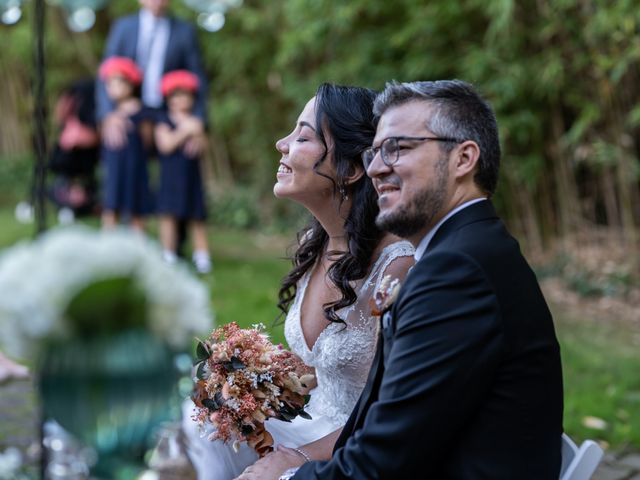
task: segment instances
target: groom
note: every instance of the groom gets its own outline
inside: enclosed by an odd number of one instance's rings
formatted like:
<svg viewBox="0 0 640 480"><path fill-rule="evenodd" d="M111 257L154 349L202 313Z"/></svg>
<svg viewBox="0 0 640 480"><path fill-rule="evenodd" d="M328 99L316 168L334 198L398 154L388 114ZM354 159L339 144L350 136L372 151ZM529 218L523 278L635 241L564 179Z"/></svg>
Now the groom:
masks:
<svg viewBox="0 0 640 480"><path fill-rule="evenodd" d="M550 314L535 277L489 200L496 188L500 155L497 123L492 109L469 84L457 80L389 84L376 100L375 109L379 122L373 146L363 154L364 163L379 195L380 212L376 223L382 228L410 240L416 246L416 262L391 309L382 316L382 340L364 391L336 444L331 462L307 462L296 472L294 479L388 479L411 478L452 479L556 480L560 473L563 396L559 348Z"/></svg>

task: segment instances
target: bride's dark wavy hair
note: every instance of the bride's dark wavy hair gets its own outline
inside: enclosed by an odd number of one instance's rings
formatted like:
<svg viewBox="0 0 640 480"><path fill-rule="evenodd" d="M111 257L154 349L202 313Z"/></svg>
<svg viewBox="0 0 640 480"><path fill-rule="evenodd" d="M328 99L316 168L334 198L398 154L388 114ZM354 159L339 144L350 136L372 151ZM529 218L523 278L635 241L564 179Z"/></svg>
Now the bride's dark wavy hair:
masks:
<svg viewBox="0 0 640 480"><path fill-rule="evenodd" d="M326 274L341 292L341 299L323 305L325 317L330 321L344 323L336 311L355 303L357 296L350 282L364 278L369 269L372 255L383 234L375 225L375 219L378 213L377 194L370 179L365 175L348 186L346 180L361 163L361 153L372 144L375 134L375 126L372 108L376 93L370 89L324 83L317 89L315 102L317 134L326 149L314 166L314 170L318 175L327 176L317 171L318 166L325 161L329 152L325 132L332 140L333 165L336 172L336 180L329 178L333 182L334 194L340 194L343 202L345 194L352 198L352 205L344 224L348 245L348 252L326 252L337 258ZM310 223L297 233L298 247L291 259L293 267L283 279L279 293L278 307L285 316L294 299L298 281L318 260L327 246L328 235L317 220L313 218Z"/></svg>

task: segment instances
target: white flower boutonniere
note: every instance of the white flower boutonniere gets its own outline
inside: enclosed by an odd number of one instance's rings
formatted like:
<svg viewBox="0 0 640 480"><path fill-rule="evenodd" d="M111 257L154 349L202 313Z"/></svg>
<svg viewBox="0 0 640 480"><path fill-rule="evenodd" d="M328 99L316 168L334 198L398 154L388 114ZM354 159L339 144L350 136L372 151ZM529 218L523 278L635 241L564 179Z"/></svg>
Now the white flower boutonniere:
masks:
<svg viewBox="0 0 640 480"><path fill-rule="evenodd" d="M397 297L400 289L400 281L396 278L392 279L390 275L386 275L382 280L370 301L371 309L371 314L377 316L381 315L390 308Z"/></svg>

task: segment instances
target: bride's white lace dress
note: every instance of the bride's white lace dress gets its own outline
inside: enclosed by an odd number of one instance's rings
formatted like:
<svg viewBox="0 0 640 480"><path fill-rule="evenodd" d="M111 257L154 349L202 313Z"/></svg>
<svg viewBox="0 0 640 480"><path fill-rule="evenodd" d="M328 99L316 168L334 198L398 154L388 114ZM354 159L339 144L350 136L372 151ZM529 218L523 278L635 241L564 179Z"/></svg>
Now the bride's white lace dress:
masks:
<svg viewBox="0 0 640 480"><path fill-rule="evenodd" d="M285 320L285 336L291 350L301 357L306 364L315 368L318 385L311 393L311 398L305 410L312 416L311 421L297 416L291 423L271 419L264 424L274 439L274 446L281 444L290 447L296 447L319 439L343 426L348 418L365 384L374 354L378 328L376 319L371 317L369 300L381 281L389 264L399 257L413 256L414 249L409 242L401 241L386 246L368 276L357 291L357 301L337 313L345 323L331 323L321 332L314 345L308 346L301 329L300 311L311 272L306 273L299 282L296 296ZM239 452L235 453L231 446L219 441L207 441L190 418L192 407L187 400L185 404L184 423L189 445L188 453L197 471L199 480L229 480L238 475L258 458L254 451L243 443Z"/></svg>

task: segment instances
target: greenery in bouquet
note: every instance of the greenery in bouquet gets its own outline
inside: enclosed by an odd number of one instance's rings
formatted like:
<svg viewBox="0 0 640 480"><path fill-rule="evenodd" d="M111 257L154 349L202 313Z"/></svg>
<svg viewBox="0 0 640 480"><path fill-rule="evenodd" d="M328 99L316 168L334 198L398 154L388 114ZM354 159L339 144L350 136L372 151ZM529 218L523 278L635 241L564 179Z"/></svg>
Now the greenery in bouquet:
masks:
<svg viewBox="0 0 640 480"><path fill-rule="evenodd" d="M145 329L173 348L186 348L195 336L211 329L212 321L207 289L184 267L167 264L163 261L159 247L149 239L126 230L98 231L87 228L74 227L52 230L34 241L20 244L4 251L0 256L0 349L20 359L32 357L45 345L53 341L103 336L132 329Z"/></svg>
<svg viewBox="0 0 640 480"><path fill-rule="evenodd" d="M196 382L192 399L196 406L195 420L203 427L214 426L215 430L209 436L210 440L219 439L226 442L233 441L236 449L240 441L245 441L262 457L272 450L273 439L263 426L266 420L273 418L288 422L298 416L310 418L304 409L310 391L315 385L315 378L310 367L306 366L298 356L278 345L273 345L259 326L249 329L242 329L235 323L230 323L213 331L208 340L200 341L197 347Z"/></svg>

